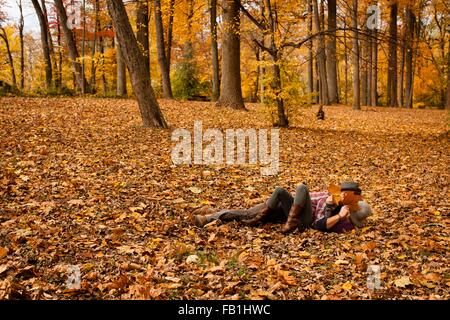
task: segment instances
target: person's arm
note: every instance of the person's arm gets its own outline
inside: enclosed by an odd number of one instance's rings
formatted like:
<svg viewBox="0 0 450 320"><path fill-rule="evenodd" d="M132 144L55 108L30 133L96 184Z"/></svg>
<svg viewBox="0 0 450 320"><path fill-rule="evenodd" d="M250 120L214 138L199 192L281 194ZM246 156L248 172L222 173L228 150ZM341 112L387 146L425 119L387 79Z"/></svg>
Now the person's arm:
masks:
<svg viewBox="0 0 450 320"><path fill-rule="evenodd" d="M341 220L345 218L349 215L349 211L348 206L343 206L340 210L338 214L333 214L333 210L334 212L337 207L337 206L330 203L327 203L324 210L325 210L324 217L316 222L316 229L322 231L327 231L331 228Z"/></svg>
<svg viewBox="0 0 450 320"><path fill-rule="evenodd" d="M347 206L343 206L338 214L331 217L326 220L326 228L329 229L331 228L340 221L348 217L350 213L349 207Z"/></svg>

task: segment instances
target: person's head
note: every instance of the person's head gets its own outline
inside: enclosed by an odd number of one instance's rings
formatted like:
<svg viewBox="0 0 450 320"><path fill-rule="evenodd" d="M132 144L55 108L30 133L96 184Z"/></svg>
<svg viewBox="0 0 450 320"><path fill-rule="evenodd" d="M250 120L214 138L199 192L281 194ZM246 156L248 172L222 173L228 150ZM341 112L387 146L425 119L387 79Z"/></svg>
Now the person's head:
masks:
<svg viewBox="0 0 450 320"><path fill-rule="evenodd" d="M367 202L363 201L358 201L358 205L359 209L357 211L353 212L350 213L350 219L353 224L354 225L359 228L360 228L364 227L366 218L372 214L372 211L370 206Z"/></svg>
<svg viewBox="0 0 450 320"><path fill-rule="evenodd" d="M343 205L347 205L354 204L361 200L362 200L362 191L359 187L358 183L354 182L342 182L340 188L341 191L340 196L340 201Z"/></svg>

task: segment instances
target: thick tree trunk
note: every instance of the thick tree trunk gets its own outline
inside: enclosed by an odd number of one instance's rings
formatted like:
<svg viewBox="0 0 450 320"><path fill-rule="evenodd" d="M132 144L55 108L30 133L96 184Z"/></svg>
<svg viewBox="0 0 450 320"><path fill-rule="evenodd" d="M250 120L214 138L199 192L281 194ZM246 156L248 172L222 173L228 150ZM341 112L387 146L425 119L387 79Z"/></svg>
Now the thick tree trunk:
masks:
<svg viewBox="0 0 450 320"><path fill-rule="evenodd" d="M118 96L122 97L127 95L127 89L126 82L127 84L126 75L126 64L124 59L124 55L123 55L121 46L119 44L119 40L117 37L117 33L116 36L115 41L116 51L117 73L116 94Z"/></svg>
<svg viewBox="0 0 450 320"><path fill-rule="evenodd" d="M211 0L210 5L210 23L211 41L212 63L213 76L212 79L212 101L217 101L220 95L219 65L218 45L217 40L217 0Z"/></svg>
<svg viewBox="0 0 450 320"><path fill-rule="evenodd" d="M39 21L41 34L41 42L43 53L45 65L45 73L46 85L47 89L50 89L52 85L52 65L51 61L49 44L48 37L48 26L47 21L38 0L31 0L35 9Z"/></svg>
<svg viewBox="0 0 450 320"><path fill-rule="evenodd" d="M412 108L413 102L413 47L414 31L415 17L411 9L407 7L406 10L406 32L405 51L406 78L405 95L405 108Z"/></svg>
<svg viewBox="0 0 450 320"><path fill-rule="evenodd" d="M242 96L240 66L240 0L222 0L224 28L221 47L222 51L222 66L221 83L220 96L215 106L220 106L229 107L237 109L245 109L244 102Z"/></svg>
<svg viewBox="0 0 450 320"><path fill-rule="evenodd" d="M372 42L371 49L371 70L370 93L370 101L369 105L372 106L376 106L377 104L377 95L378 73L377 75L378 67L378 50L377 33L377 29L373 29L372 31L371 29L371 44Z"/></svg>
<svg viewBox="0 0 450 320"><path fill-rule="evenodd" d="M314 70L313 65L314 61L313 52L313 41L311 40L307 42L308 54L308 92L310 96L309 101L312 105L313 100L314 86ZM312 0L308 0L308 28L307 32L308 36L311 36L312 32L313 22L313 15Z"/></svg>
<svg viewBox="0 0 450 320"><path fill-rule="evenodd" d="M397 24L398 4L394 3L390 5L389 38L388 65L387 84L387 106L396 107L398 106L397 95Z"/></svg>
<svg viewBox="0 0 450 320"><path fill-rule="evenodd" d="M125 59L130 75L133 91L137 99L144 126L166 128L168 127L161 112L148 76L145 66L145 62L129 21L123 2L120 0L107 0L108 10L114 26L120 47Z"/></svg>
<svg viewBox="0 0 450 320"><path fill-rule="evenodd" d="M162 81L162 85L164 98L168 99L172 99L173 97L171 86L170 76L167 58L166 55L164 39L163 25L162 21L161 4L161 0L154 0L155 15L156 41L157 46L158 58L160 69Z"/></svg>
<svg viewBox="0 0 450 320"><path fill-rule="evenodd" d="M140 48L145 60L145 64L148 75L150 76L149 48L149 15L148 0L137 0L136 15L137 32L136 37Z"/></svg>
<svg viewBox="0 0 450 320"><path fill-rule="evenodd" d="M325 52L325 47L324 38L323 34L318 36L318 42L317 55L318 67L320 82L320 103L327 105L329 104L329 99L327 79L326 69ZM319 15L317 0L313 0L313 5L314 17L316 32L321 32L322 30Z"/></svg>
<svg viewBox="0 0 450 320"><path fill-rule="evenodd" d="M330 103L338 103L339 101L338 91L337 70L336 43L336 0L328 0L328 29L329 33L328 38L326 59L326 63L328 90Z"/></svg>
<svg viewBox="0 0 450 320"><path fill-rule="evenodd" d="M67 23L68 21L66 11L63 5L62 0L53 0L59 17L66 42L69 51L69 55L73 65L76 81L78 85L82 92L90 93L90 89L89 84L83 76L82 78L82 69L81 65L77 60L79 56L75 41L74 36L71 29L70 30ZM86 86L83 91L83 85Z"/></svg>
<svg viewBox="0 0 450 320"><path fill-rule="evenodd" d="M352 12L351 14L352 18L353 40L352 56L353 72L353 110L360 110L360 81L359 76L360 72L359 67L359 56L358 33L358 23L357 19L358 7L358 0L352 0Z"/></svg>

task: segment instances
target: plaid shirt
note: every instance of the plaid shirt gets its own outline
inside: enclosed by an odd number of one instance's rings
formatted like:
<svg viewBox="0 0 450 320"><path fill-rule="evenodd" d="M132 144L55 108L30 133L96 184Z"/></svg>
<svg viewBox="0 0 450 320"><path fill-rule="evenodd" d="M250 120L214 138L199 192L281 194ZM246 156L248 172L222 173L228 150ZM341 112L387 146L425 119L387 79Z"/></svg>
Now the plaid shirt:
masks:
<svg viewBox="0 0 450 320"><path fill-rule="evenodd" d="M340 205L326 205L326 199L330 194L327 192L311 192L310 194L312 209L312 214L313 218L312 227L317 230L335 232L341 233L349 231L355 228L354 227L353 224L347 219L337 222L334 226L329 229L326 229L326 220L330 217L338 214L342 206Z"/></svg>
<svg viewBox="0 0 450 320"><path fill-rule="evenodd" d="M323 218L324 217L326 201L327 197L330 195L329 193L325 191L326 192L311 192L310 194L312 210L313 220L313 225L319 220Z"/></svg>

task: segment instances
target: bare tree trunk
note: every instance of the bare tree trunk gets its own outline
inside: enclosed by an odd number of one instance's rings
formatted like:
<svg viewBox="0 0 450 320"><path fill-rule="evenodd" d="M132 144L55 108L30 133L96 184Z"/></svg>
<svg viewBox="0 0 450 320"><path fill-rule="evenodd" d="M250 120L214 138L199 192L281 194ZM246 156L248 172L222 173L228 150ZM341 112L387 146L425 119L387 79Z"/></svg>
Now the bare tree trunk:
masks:
<svg viewBox="0 0 450 320"><path fill-rule="evenodd" d="M136 37L140 48L144 57L145 61L145 65L148 72L150 78L150 72L149 49L149 5L148 0L137 0L136 15L137 32Z"/></svg>
<svg viewBox="0 0 450 320"><path fill-rule="evenodd" d="M115 29L117 38L125 59L130 75L133 91L137 99L144 126L164 128L168 127L161 112L148 76L145 66L145 61L131 27L123 2L120 0L107 0L108 10L111 17Z"/></svg>
<svg viewBox="0 0 450 320"><path fill-rule="evenodd" d="M257 63L256 74L254 85L254 89L251 95L251 102L255 103L256 102L258 101L259 85L260 74L260 70L261 66L260 67L261 55L261 50L259 46L255 46L254 48L255 52L255 58Z"/></svg>
<svg viewBox="0 0 450 320"><path fill-rule="evenodd" d="M414 31L415 17L410 7L406 7L406 36L405 47L406 51L405 55L406 75L405 100L405 107L412 108L413 96L413 51Z"/></svg>
<svg viewBox="0 0 450 320"><path fill-rule="evenodd" d="M307 42L308 54L308 92L310 95L309 101L312 105L313 100L312 96L314 92L314 74L313 65L314 61L313 52L313 41L311 40ZM308 28L307 33L308 37L310 37L312 33L313 21L313 15L312 0L308 0Z"/></svg>
<svg viewBox="0 0 450 320"><path fill-rule="evenodd" d="M13 58L11 52L9 41L6 30L2 27L0 27L0 36L3 40L5 44L7 51L8 59L10 67L11 77L12 87L13 85L14 91L17 87L17 85L15 71Z"/></svg>
<svg viewBox="0 0 450 320"><path fill-rule="evenodd" d="M345 67L344 78L345 83L344 100L344 104L347 105L348 103L348 89L349 91L348 84L348 58L347 39L347 34L346 27L347 29L346 23L344 18L344 59Z"/></svg>
<svg viewBox="0 0 450 320"><path fill-rule="evenodd" d="M96 93L96 74L95 55L97 47L97 31L98 33L100 23L99 18L99 0L95 0L94 5L95 18L94 25L93 43L91 51L91 78L90 83L92 90L93 93Z"/></svg>
<svg viewBox="0 0 450 320"><path fill-rule="evenodd" d="M104 44L103 37L100 37L99 41L100 61L99 61L101 73L102 75L102 90L104 95L106 95L108 92L108 86L105 71L104 52Z"/></svg>
<svg viewBox="0 0 450 320"><path fill-rule="evenodd" d="M210 5L210 23L211 41L212 63L213 74L212 81L212 101L217 101L220 95L219 65L218 47L217 38L217 0L211 0Z"/></svg>
<svg viewBox="0 0 450 320"><path fill-rule="evenodd" d="M398 106L397 102L397 24L398 4L395 2L390 5L390 12L389 35L389 42L388 63L387 86L387 106L396 107Z"/></svg>
<svg viewBox="0 0 450 320"><path fill-rule="evenodd" d="M329 104L329 99L327 79L326 71L325 50L325 46L323 33L318 36L318 40L317 57L319 74L320 82L320 103L327 105ZM314 18L316 30L318 32L324 31L323 30L320 23L318 7L317 0L313 0L313 4Z"/></svg>
<svg viewBox="0 0 450 320"><path fill-rule="evenodd" d="M175 4L175 0L170 0L169 7L169 19L168 24L167 39L166 54L168 74L170 75L171 63L171 55L173 36L173 24L174 16Z"/></svg>
<svg viewBox="0 0 450 320"><path fill-rule="evenodd" d="M46 85L47 90L51 88L52 84L52 65L51 61L49 45L48 36L48 26L47 21L38 0L31 0L35 9L39 21L41 34L41 42L44 58L45 63Z"/></svg>
<svg viewBox="0 0 450 320"><path fill-rule="evenodd" d="M23 9L22 0L19 0L17 4L18 4L20 15L18 28L19 30L20 52L20 88L23 92L24 88L24 37L24 22Z"/></svg>
<svg viewBox="0 0 450 320"><path fill-rule="evenodd" d="M362 105L368 105L369 96L368 94L370 87L370 80L371 78L369 74L370 68L370 61L369 57L371 57L370 52L370 43L369 30L366 26L360 36L361 40L360 68L360 82L361 86L360 99Z"/></svg>
<svg viewBox="0 0 450 320"><path fill-rule="evenodd" d="M163 94L166 99L172 99L173 97L171 86L170 76L168 62L166 55L164 39L163 25L162 21L161 4L161 0L154 0L155 14L155 19L156 37L158 57L162 81Z"/></svg>
<svg viewBox="0 0 450 320"><path fill-rule="evenodd" d="M353 40L352 56L353 72L353 110L360 110L360 81L359 76L360 72L359 67L359 56L358 33L358 23L357 19L358 7L358 0L352 0L352 18Z"/></svg>
<svg viewBox="0 0 450 320"><path fill-rule="evenodd" d="M398 93L398 100L399 98L398 104L399 106L404 107L404 72L405 66L406 44L406 27L404 23L402 27L403 29L401 38L400 53L400 63ZM405 13L403 16L403 22L405 18Z"/></svg>
<svg viewBox="0 0 450 320"><path fill-rule="evenodd" d="M370 106L376 106L377 104L377 87L378 81L377 77L378 65L378 50L377 33L377 29L372 29L374 30L371 30L372 37L371 38L372 45L371 46L371 76L370 99Z"/></svg>
<svg viewBox="0 0 450 320"><path fill-rule="evenodd" d="M338 91L337 70L336 43L336 30L337 26L336 21L336 0L328 0L328 29L329 33L328 38L326 60L327 65L326 66L327 74L328 90L330 103L338 103L339 101Z"/></svg>
<svg viewBox="0 0 450 320"><path fill-rule="evenodd" d="M50 30L48 19L48 15L46 7L46 2L45 0L41 0L41 4L42 10L47 27L47 37L50 55L52 66L52 68L53 80L56 88L59 88L59 84L60 82L58 78L58 68L57 61L55 56L55 52L54 48L53 41Z"/></svg>
<svg viewBox="0 0 450 320"><path fill-rule="evenodd" d="M58 14L56 18L57 20L57 34L58 54L58 70L57 75L56 86L57 88L61 88L62 84L62 50L61 31L60 20Z"/></svg>
<svg viewBox="0 0 450 320"><path fill-rule="evenodd" d="M447 57L447 82L446 99L446 103L445 108L448 110L450 110L450 37L449 39L449 43Z"/></svg>
<svg viewBox="0 0 450 320"><path fill-rule="evenodd" d="M126 82L127 84L126 75L126 64L124 59L124 55L123 55L121 46L119 44L119 40L116 34L116 39L115 43L116 47L116 51L117 71L117 76L116 95L118 96L122 96L122 97L127 95L127 89Z"/></svg>
<svg viewBox="0 0 450 320"><path fill-rule="evenodd" d="M84 84L85 89L80 91L90 93L90 88L89 84L83 76L82 78L82 71L81 64L77 60L79 56L74 37L71 28L70 30L67 23L68 21L66 11L63 5L62 0L53 0L61 23L62 28L66 41L66 45L68 46L70 59L72 60L76 81L80 89L82 89Z"/></svg>
<svg viewBox="0 0 450 320"><path fill-rule="evenodd" d="M244 102L242 96L240 66L240 0L222 0L224 28L225 29L222 38L222 43L221 47L222 51L222 66L221 83L220 96L215 106L220 106L229 107L237 109L245 109Z"/></svg>

